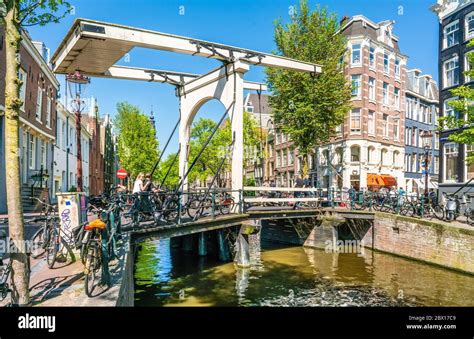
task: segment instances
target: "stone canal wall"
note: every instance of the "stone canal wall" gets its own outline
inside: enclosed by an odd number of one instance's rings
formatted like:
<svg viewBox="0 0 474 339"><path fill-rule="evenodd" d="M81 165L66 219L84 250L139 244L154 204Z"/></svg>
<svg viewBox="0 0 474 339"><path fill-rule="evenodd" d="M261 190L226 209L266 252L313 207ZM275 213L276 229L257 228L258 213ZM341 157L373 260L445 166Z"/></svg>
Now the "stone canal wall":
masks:
<svg viewBox="0 0 474 339"><path fill-rule="evenodd" d="M373 227L375 229L369 229L362 240L363 244L367 247L372 247L377 250L430 263L457 270L474 274L474 228L460 224L454 223L450 224L438 221L412 218L403 216L376 212Z"/></svg>
<svg viewBox="0 0 474 339"><path fill-rule="evenodd" d="M354 226L354 219L350 222L345 222L335 217L325 217L320 225L315 226L313 230L306 239L303 246L312 248L327 249L327 244L359 241L360 246L424 262L467 273L474 274L474 228L460 223L448 223L437 220L420 219L386 213L376 212L373 221L359 222L358 226ZM352 228L354 236L350 237L345 236L348 228Z"/></svg>
<svg viewBox="0 0 474 339"><path fill-rule="evenodd" d="M131 244L129 239L128 250L125 254L125 263L120 283L120 288L117 299L116 306L134 306L134 274L135 254L135 250L136 246Z"/></svg>

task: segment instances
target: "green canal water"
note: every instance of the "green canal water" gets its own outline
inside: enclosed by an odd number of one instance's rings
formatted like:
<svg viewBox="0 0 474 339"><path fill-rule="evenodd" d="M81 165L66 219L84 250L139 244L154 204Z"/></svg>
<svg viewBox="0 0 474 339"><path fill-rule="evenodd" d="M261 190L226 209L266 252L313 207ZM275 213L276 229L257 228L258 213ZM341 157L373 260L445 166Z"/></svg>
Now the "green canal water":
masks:
<svg viewBox="0 0 474 339"><path fill-rule="evenodd" d="M187 254L171 247L169 239L162 239L158 241L144 243L137 255L135 270L135 306L407 306L474 306L474 277L448 270L386 254L365 250L363 255L328 253L322 250L299 247L286 247L263 243L260 248L254 248L251 255L252 265L250 269L239 269L232 263L222 263L212 256L199 257L195 254Z"/></svg>

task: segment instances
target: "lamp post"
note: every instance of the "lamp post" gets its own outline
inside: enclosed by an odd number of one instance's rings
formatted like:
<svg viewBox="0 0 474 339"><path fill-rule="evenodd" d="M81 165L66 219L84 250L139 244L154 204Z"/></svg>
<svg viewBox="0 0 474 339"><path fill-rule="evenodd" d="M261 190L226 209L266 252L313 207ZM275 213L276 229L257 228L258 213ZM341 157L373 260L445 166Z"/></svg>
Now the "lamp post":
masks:
<svg viewBox="0 0 474 339"><path fill-rule="evenodd" d="M421 136L422 140L423 140L424 160L425 181L425 185L424 194L426 198L428 195L428 190L429 168L429 156L432 143L432 139L433 135L431 131L424 131Z"/></svg>

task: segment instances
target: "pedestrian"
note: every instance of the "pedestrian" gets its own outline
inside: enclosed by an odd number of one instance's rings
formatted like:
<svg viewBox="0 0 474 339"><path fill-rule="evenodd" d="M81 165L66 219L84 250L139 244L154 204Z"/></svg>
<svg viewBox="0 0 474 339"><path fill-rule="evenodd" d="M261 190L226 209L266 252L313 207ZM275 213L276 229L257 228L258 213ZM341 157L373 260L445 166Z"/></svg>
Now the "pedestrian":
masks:
<svg viewBox="0 0 474 339"><path fill-rule="evenodd" d="M299 188L303 188L304 186L304 182L302 178L298 175L297 174L294 187ZM299 192L295 192L295 197L297 198L301 196L303 192L301 192L297 191Z"/></svg>
<svg viewBox="0 0 474 339"><path fill-rule="evenodd" d="M145 176L143 172L140 172L137 177L134 183L133 191L132 192L133 194L137 194L143 191L144 185L144 184L143 180Z"/></svg>

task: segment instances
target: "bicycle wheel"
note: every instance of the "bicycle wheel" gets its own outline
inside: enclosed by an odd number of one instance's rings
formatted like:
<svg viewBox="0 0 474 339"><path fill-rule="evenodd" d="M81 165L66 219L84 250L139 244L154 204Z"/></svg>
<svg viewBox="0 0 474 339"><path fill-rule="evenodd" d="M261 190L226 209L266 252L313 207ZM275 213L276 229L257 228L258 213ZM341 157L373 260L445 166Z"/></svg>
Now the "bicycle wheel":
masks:
<svg viewBox="0 0 474 339"><path fill-rule="evenodd" d="M31 255L34 259L38 258L44 254L45 252L45 239L44 232L45 228L41 227L34 235L32 239L32 246Z"/></svg>
<svg viewBox="0 0 474 339"><path fill-rule="evenodd" d="M221 203L219 205L219 209L221 214L229 214L233 208L234 204L234 201L232 197L228 197L224 199L223 199Z"/></svg>
<svg viewBox="0 0 474 339"><path fill-rule="evenodd" d="M178 212L179 202L176 200L172 200L166 205L166 209L164 212L164 216L167 221L175 221L178 217Z"/></svg>
<svg viewBox="0 0 474 339"><path fill-rule="evenodd" d="M413 217L415 214L415 210L413 206L402 206L400 209L400 214L406 216Z"/></svg>
<svg viewBox="0 0 474 339"><path fill-rule="evenodd" d="M187 213L190 218L194 219L194 218L199 211L200 210L202 210L202 208L200 208L200 205L204 205L204 202L201 203L201 200L196 199L192 199L188 204Z"/></svg>
<svg viewBox="0 0 474 339"><path fill-rule="evenodd" d="M56 261L59 248L60 244L60 239L58 231L55 228L51 233L49 242L48 243L46 247L46 260L49 268L52 269Z"/></svg>
<svg viewBox="0 0 474 339"><path fill-rule="evenodd" d="M100 284L102 276L102 272L100 252L99 245L101 244L94 240L88 245L88 252L85 265L85 283L84 281L85 292L88 297L92 297L92 293L96 286Z"/></svg>

